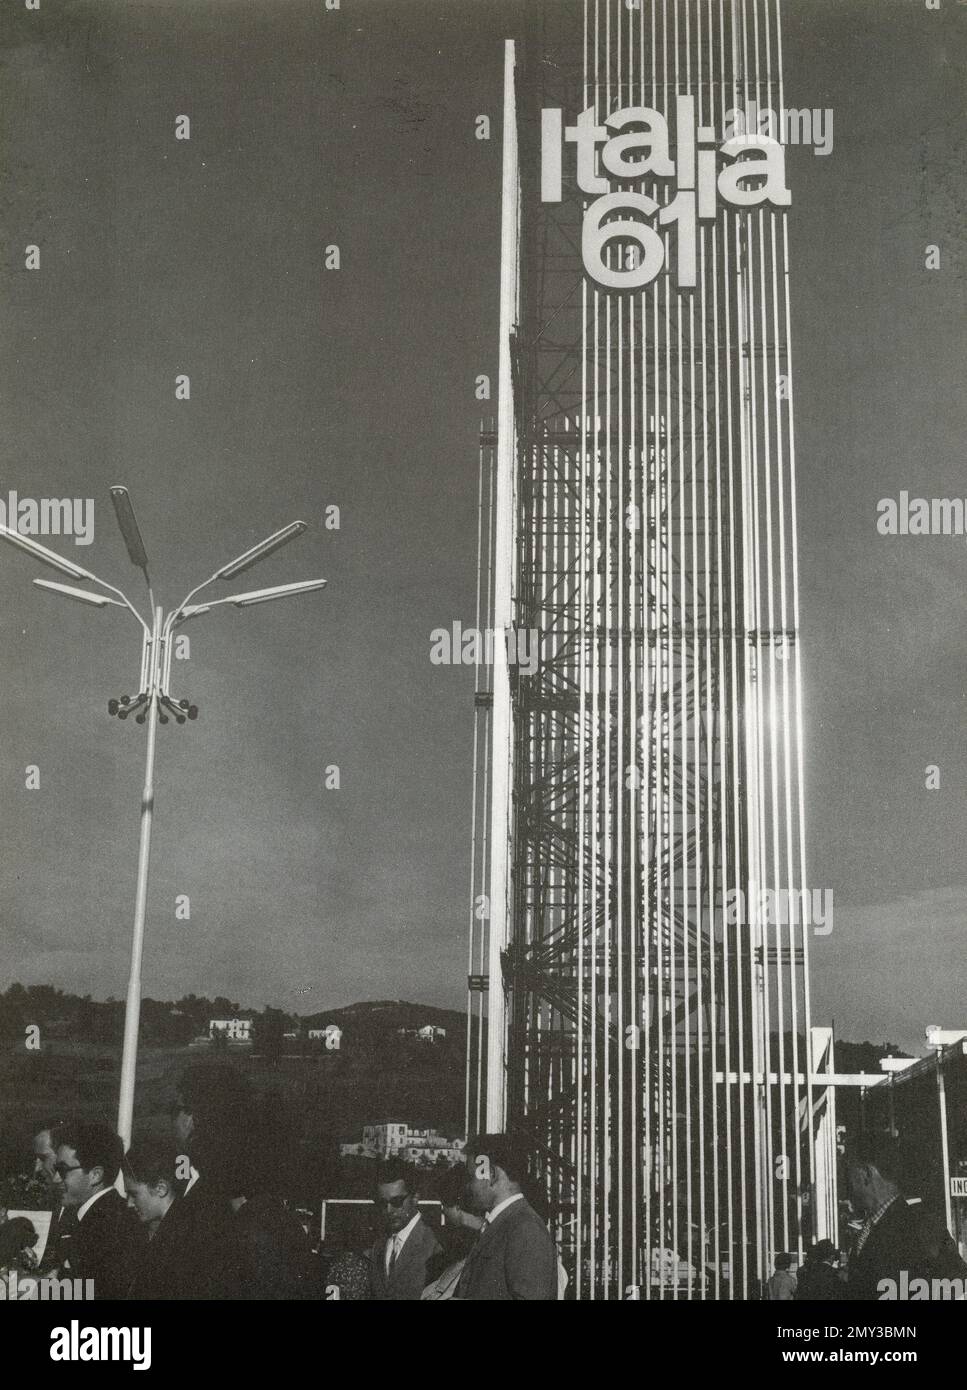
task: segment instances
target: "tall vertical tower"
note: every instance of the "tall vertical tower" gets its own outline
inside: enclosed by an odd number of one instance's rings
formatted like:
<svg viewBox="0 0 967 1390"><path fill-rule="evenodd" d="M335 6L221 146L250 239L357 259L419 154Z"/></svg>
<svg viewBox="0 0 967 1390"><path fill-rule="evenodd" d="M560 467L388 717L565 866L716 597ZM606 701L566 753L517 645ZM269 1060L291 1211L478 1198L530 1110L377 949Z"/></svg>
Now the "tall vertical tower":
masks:
<svg viewBox="0 0 967 1390"><path fill-rule="evenodd" d="M578 1299L754 1297L778 1250L795 1250L816 1221L804 876L800 675L785 150L767 114L784 109L780 0L552 0L532 6L532 30L506 46L499 417L481 439L481 619L498 634L493 668L478 667L474 871L469 1010L480 1018L468 1067L468 1127L515 1130L523 1139Z"/></svg>

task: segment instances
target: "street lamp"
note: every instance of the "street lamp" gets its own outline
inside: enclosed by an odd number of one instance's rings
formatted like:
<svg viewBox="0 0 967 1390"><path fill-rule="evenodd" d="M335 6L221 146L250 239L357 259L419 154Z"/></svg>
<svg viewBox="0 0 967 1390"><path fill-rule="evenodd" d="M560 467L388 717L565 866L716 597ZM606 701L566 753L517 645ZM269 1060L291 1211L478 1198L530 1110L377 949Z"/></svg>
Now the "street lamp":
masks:
<svg viewBox="0 0 967 1390"><path fill-rule="evenodd" d="M91 593L71 586L60 584L50 581L36 579L32 582L37 587L69 597L85 604L100 607L111 605L125 607L119 600L103 595Z"/></svg>
<svg viewBox="0 0 967 1390"><path fill-rule="evenodd" d="M232 578L243 572L290 540L304 533L307 528L304 522L297 520L264 540L218 571L214 577L225 579Z"/></svg>
<svg viewBox="0 0 967 1390"><path fill-rule="evenodd" d="M82 568L63 558L32 539L8 528L4 525L0 525L0 535L21 550L61 573L73 579L92 579L91 575Z"/></svg>
<svg viewBox="0 0 967 1390"><path fill-rule="evenodd" d="M181 619L207 613L212 607L228 604L243 608L278 598L319 589L326 586L327 580L302 581L213 600L197 605L190 605L181 611ZM69 587L50 584L50 587ZM90 597L84 593L85 598Z"/></svg>
<svg viewBox="0 0 967 1390"><path fill-rule="evenodd" d="M296 520L237 557L193 589L177 608L166 614L155 603L149 575L147 553L126 487L111 487L111 497L120 530L133 565L142 571L148 590L151 618L149 625L122 591L21 533L0 524L0 537L35 559L74 581L86 581L105 589L112 597L50 580L34 579L35 586L93 607L117 606L128 609L142 629L141 665L136 695L109 699L107 712L123 721L133 714L137 724L148 724L145 775L142 797L136 898L129 979L126 1002L117 1129L126 1147L131 1139L141 1001L143 948L154 799L154 772L157 724L168 724L172 715L178 725L197 718L197 707L184 698L176 700L170 693L171 639L175 627L220 605L230 604L242 608L323 588L327 581L319 579L286 584L191 605L191 598L217 579L230 579L246 570L307 530L306 523Z"/></svg>
<svg viewBox="0 0 967 1390"><path fill-rule="evenodd" d="M144 544L127 489L120 486L111 486L110 493L119 527L132 563L143 571L147 581L148 561Z"/></svg>

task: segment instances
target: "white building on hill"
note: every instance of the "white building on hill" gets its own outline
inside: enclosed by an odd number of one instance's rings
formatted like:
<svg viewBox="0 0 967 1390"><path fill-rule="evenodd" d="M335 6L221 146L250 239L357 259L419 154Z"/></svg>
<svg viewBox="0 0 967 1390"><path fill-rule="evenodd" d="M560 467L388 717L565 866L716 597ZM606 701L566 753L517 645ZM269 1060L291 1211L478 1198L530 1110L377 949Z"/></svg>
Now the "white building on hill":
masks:
<svg viewBox="0 0 967 1390"><path fill-rule="evenodd" d="M209 1024L209 1035L213 1040L216 1035L226 1035L229 1042L242 1043L251 1043L252 1019L231 1019L229 1020L211 1020Z"/></svg>
<svg viewBox="0 0 967 1390"><path fill-rule="evenodd" d="M386 1121L377 1124L364 1126L361 1142L341 1144L340 1149L342 1156L358 1156L384 1159L398 1157L410 1162L435 1162L442 1159L450 1163L464 1161L465 1138L443 1136L435 1128L415 1128L402 1121Z"/></svg>
<svg viewBox="0 0 967 1390"><path fill-rule="evenodd" d="M427 1024L417 1028L401 1028L396 1030L399 1036L412 1037L422 1042L435 1043L446 1037L446 1029L432 1024Z"/></svg>

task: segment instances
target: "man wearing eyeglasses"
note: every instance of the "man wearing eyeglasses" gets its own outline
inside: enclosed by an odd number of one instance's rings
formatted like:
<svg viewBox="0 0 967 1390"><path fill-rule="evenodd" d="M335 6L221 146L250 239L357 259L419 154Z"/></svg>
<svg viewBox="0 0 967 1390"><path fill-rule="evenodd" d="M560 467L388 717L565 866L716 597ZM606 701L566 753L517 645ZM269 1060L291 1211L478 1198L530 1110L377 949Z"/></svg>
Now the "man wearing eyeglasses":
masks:
<svg viewBox="0 0 967 1390"><path fill-rule="evenodd" d="M131 1280L133 1264L143 1242L139 1223L115 1187L123 1156L123 1145L118 1135L105 1125L93 1123L62 1130L54 1136L56 1159L54 1166L55 1180L63 1206L76 1212L76 1220L66 1268L71 1277L92 1281L95 1300L106 1300L122 1298Z"/></svg>
<svg viewBox="0 0 967 1390"><path fill-rule="evenodd" d="M415 1176L411 1167L399 1161L388 1160L378 1170L375 1204L386 1235L376 1242L370 1252L372 1298L377 1301L419 1301L428 1281L427 1265L442 1249L441 1243L420 1214Z"/></svg>

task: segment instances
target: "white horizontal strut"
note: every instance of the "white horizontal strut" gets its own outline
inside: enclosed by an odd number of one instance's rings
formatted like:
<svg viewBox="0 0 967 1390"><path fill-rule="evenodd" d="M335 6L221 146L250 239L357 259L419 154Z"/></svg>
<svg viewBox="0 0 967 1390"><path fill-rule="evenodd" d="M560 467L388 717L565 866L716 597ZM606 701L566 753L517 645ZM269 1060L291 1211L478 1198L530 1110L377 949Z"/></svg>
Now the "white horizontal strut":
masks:
<svg viewBox="0 0 967 1390"><path fill-rule="evenodd" d="M867 1088L880 1084L888 1079L888 1073L860 1073L856 1074L818 1073L807 1075L803 1073L781 1073L771 1072L767 1075L761 1072L755 1074L755 1084L786 1085L804 1085L809 1084L817 1088L826 1087L858 1087ZM714 1078L717 1085L750 1084L753 1080L753 1073L746 1072L741 1074L717 1072Z"/></svg>

